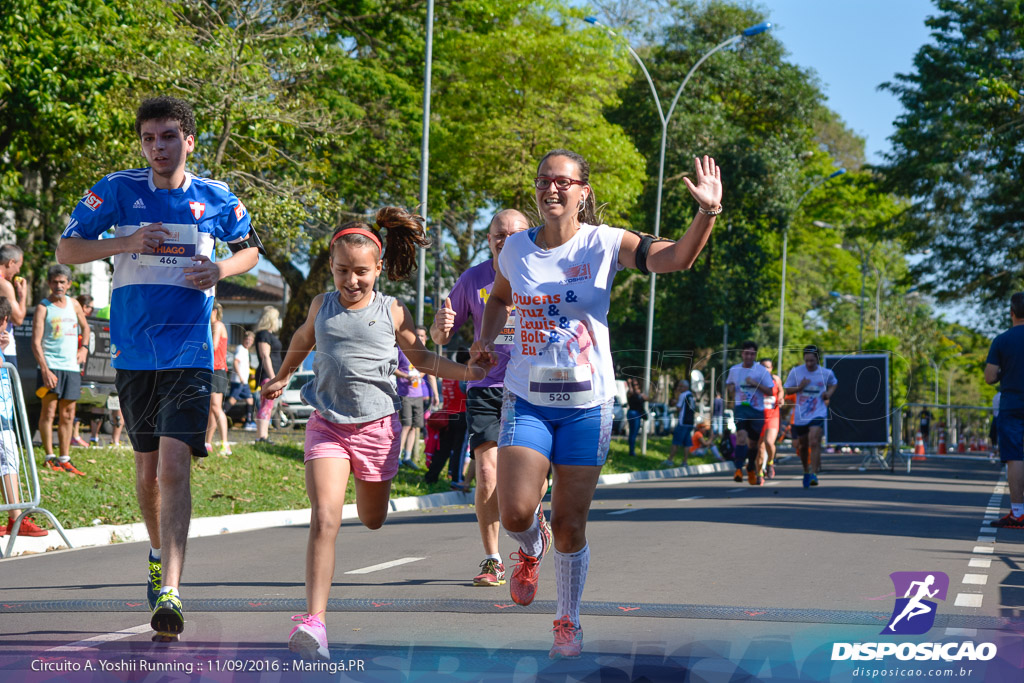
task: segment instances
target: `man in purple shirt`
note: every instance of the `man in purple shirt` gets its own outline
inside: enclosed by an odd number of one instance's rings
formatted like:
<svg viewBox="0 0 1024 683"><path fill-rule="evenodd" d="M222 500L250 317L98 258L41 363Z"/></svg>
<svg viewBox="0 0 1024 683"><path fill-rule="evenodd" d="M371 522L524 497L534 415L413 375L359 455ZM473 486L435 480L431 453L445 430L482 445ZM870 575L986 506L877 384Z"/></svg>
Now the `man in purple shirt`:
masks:
<svg viewBox="0 0 1024 683"><path fill-rule="evenodd" d="M498 359L484 380L467 383L467 411L471 453L476 469L475 509L486 556L480 565L482 572L473 579L476 586L499 586L505 584L505 570L498 549L500 523L496 487L497 451L505 370L511 353L515 330L514 311L495 343ZM490 222L487 241L493 258L466 270L457 281L443 307L438 311L430 331L432 340L439 345L447 344L468 318L472 317L474 328L474 340L478 339L485 305L494 282L497 259L507 237L529 227L526 217L518 211L510 209L498 212Z"/></svg>

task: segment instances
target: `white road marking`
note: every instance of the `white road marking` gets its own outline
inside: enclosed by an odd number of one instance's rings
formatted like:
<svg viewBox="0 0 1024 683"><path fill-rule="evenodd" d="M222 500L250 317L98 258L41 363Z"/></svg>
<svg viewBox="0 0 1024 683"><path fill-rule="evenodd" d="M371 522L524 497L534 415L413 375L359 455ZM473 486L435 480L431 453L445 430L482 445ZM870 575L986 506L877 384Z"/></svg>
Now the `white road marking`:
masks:
<svg viewBox="0 0 1024 683"><path fill-rule="evenodd" d="M994 548L992 547L979 546L975 546L972 551L973 553L980 554L990 554L994 553Z"/></svg>
<svg viewBox="0 0 1024 683"><path fill-rule="evenodd" d="M747 488L741 488L736 488L730 489L725 492L730 493L731 493L743 491L748 490Z"/></svg>
<svg viewBox="0 0 1024 683"><path fill-rule="evenodd" d="M679 501L689 501L702 499L705 497L701 496L692 496L692 497L677 499Z"/></svg>
<svg viewBox="0 0 1024 683"><path fill-rule="evenodd" d="M99 644L119 640L151 631L153 627L148 623L142 625L114 632L102 634L76 642L48 649L46 652L74 652L92 648Z"/></svg>
<svg viewBox="0 0 1024 683"><path fill-rule="evenodd" d="M954 605L958 607L972 607L977 608L982 606L983 597L981 594L965 593L959 593L955 600Z"/></svg>
<svg viewBox="0 0 1024 683"><path fill-rule="evenodd" d="M345 572L345 574L366 574L417 561L426 559L422 557L407 557L355 570Z"/></svg>
<svg viewBox="0 0 1024 683"><path fill-rule="evenodd" d="M969 562L969 567L976 568L991 568L992 558L972 558Z"/></svg>
<svg viewBox="0 0 1024 683"><path fill-rule="evenodd" d="M997 528L989 526L983 526L979 528L979 533L984 534L996 534Z"/></svg>
<svg viewBox="0 0 1024 683"><path fill-rule="evenodd" d="M996 541L994 537L979 536L975 542L982 543L995 543Z"/></svg>
<svg viewBox="0 0 1024 683"><path fill-rule="evenodd" d="M637 511L644 510L644 508L626 508L610 512L609 511L609 515L619 515L626 514Z"/></svg>
<svg viewBox="0 0 1024 683"><path fill-rule="evenodd" d="M963 578L962 583L967 584L979 585L983 585L987 584L988 576L984 574L965 574Z"/></svg>

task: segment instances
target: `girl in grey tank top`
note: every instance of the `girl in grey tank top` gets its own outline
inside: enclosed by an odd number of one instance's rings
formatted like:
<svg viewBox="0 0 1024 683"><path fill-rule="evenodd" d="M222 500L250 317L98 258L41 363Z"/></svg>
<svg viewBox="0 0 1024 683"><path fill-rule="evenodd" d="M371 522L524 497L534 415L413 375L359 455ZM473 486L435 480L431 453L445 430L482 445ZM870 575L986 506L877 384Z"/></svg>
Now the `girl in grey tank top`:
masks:
<svg viewBox="0 0 1024 683"><path fill-rule="evenodd" d="M303 399L316 409L306 427L305 459L307 491L311 504L309 552L313 565L307 568L307 613L291 617L296 623L289 636L289 649L306 659L330 660L326 627L323 620L334 572L335 546L350 471L359 481L356 500L361 522L370 529L380 528L387 516L391 483L398 469L400 423L397 417L399 403L392 377L400 348L415 366L430 369L432 375L464 381L484 379L488 367L454 363L426 350L417 338L409 310L392 297L373 291L377 276L386 266L390 280L404 280L415 268L416 246L428 246L420 217L393 206L378 210L375 224L348 223L337 231L330 244L330 261L336 291L316 296L304 324L295 332L277 375L261 389L265 398L274 400L315 345L314 378L301 392ZM383 241L378 226L388 230Z"/></svg>

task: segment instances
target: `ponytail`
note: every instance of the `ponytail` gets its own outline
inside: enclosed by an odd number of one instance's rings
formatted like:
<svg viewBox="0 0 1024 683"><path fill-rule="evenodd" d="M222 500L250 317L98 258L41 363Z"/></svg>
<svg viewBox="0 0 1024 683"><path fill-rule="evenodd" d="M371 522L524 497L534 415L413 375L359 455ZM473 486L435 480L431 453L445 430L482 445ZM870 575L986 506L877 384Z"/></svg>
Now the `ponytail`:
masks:
<svg viewBox="0 0 1024 683"><path fill-rule="evenodd" d="M384 207L377 211L374 226L358 221L346 223L335 232L331 242L331 249L336 241L359 246L368 246L377 250L389 279L394 281L405 280L416 267L417 247L429 247L431 243L425 234L422 217L399 207Z"/></svg>

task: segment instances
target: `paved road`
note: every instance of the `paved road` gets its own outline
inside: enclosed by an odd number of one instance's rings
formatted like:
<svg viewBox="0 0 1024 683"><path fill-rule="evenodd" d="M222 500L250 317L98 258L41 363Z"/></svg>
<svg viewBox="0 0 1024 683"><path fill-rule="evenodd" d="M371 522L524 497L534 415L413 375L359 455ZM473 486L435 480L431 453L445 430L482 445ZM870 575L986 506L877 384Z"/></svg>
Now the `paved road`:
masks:
<svg viewBox="0 0 1024 683"><path fill-rule="evenodd" d="M364 667L340 674L340 680L665 680L861 680L856 668L908 666L892 657L884 662L830 661L834 642L994 642L999 651L992 662L909 663L954 672L928 680L1020 681L1024 676L1024 532L988 529L984 522L1008 504L999 469L986 463L949 460L916 463L913 475L857 470L858 458L831 456L819 488L803 490L797 465L791 461L779 467L779 477L763 487L736 484L724 476L646 482L599 488L587 528L593 554L584 600L585 654L575 662L550 662L547 658L555 609L552 561L543 563L538 600L527 609L512 605L506 588L473 588L469 583L481 558L473 511L467 507L394 514L382 530L371 532L347 520L339 536L337 569L328 624L334 666ZM305 528L283 528L190 540L183 597L188 621L183 642L171 646L151 644L144 605L145 545L128 544L19 558L0 562L0 680L163 680L142 666L160 665L212 680L299 680L284 644L291 625L288 616L302 611ZM949 594L938 605L934 629L924 636L879 637L893 608L891 571L941 571L949 576ZM117 665L130 671L93 677L92 669ZM244 674L228 671L238 663L271 672ZM515 549L510 539L502 538L503 556ZM66 670L32 673L43 665ZM919 680L913 675L882 680Z"/></svg>

